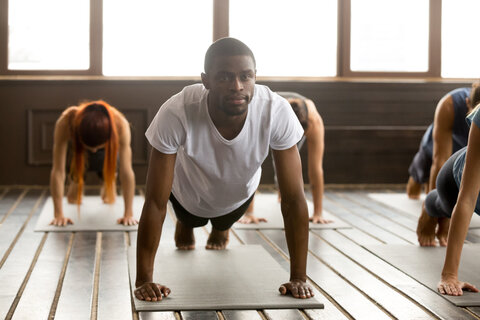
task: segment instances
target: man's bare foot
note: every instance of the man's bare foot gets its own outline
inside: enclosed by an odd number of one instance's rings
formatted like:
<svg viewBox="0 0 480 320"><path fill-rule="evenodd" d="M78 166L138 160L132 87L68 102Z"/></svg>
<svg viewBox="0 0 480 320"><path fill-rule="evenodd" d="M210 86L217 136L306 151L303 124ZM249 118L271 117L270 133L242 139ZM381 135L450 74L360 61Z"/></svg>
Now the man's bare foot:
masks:
<svg viewBox="0 0 480 320"><path fill-rule="evenodd" d="M410 175L406 188L407 194L410 199L419 199L420 197L421 192L422 188L422 184L420 184L413 180L413 179Z"/></svg>
<svg viewBox="0 0 480 320"><path fill-rule="evenodd" d="M230 229L223 231L218 230L212 227L212 230L206 244L206 249L215 250L221 250L225 249L229 241L229 233Z"/></svg>
<svg viewBox="0 0 480 320"><path fill-rule="evenodd" d="M438 221L438 227L437 229L436 236L439 242L440 246L447 246L448 231L449 231L450 218L439 218Z"/></svg>
<svg viewBox="0 0 480 320"><path fill-rule="evenodd" d="M184 225L178 220L177 220L175 232L175 239L176 247L180 250L193 250L195 247L195 239L193 229Z"/></svg>
<svg viewBox="0 0 480 320"><path fill-rule="evenodd" d="M418 222L416 233L417 233L418 239L420 246L436 246L435 234L435 230L438 222L438 219L429 216L425 209L425 203L422 207L422 212Z"/></svg>

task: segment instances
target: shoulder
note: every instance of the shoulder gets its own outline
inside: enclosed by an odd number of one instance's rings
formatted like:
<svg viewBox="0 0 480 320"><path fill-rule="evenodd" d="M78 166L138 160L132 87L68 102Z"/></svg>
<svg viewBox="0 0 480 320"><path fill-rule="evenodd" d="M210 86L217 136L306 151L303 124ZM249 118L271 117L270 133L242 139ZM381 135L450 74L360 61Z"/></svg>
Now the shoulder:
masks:
<svg viewBox="0 0 480 320"><path fill-rule="evenodd" d="M56 122L56 127L65 127L69 128L73 125L73 121L78 111L78 107L76 106L71 106L64 110Z"/></svg>
<svg viewBox="0 0 480 320"><path fill-rule="evenodd" d="M311 122L315 125L323 125L323 121L321 116L318 111L313 101L309 99L305 99L305 103L307 107L308 113L308 120L310 125L310 121Z"/></svg>
<svg viewBox="0 0 480 320"><path fill-rule="evenodd" d="M264 105L268 105L272 107L284 106L289 105L288 101L283 97L276 93L271 90L268 86L256 84L255 87L254 97L252 101L255 105L255 103Z"/></svg>
<svg viewBox="0 0 480 320"><path fill-rule="evenodd" d="M118 110L116 108L112 108L113 113L114 117L114 123L116 127L120 137L131 134L130 133L130 123L123 113L122 113Z"/></svg>
<svg viewBox="0 0 480 320"><path fill-rule="evenodd" d="M447 94L440 100L435 110L436 116L445 117L451 117L453 120L454 114L454 100L452 94Z"/></svg>

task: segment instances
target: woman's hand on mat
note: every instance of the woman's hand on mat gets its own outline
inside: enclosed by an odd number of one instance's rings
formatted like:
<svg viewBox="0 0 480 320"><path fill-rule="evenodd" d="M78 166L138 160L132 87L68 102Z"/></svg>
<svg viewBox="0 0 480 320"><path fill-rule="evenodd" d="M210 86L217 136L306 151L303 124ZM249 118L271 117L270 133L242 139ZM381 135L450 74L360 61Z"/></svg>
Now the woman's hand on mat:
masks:
<svg viewBox="0 0 480 320"><path fill-rule="evenodd" d="M279 289L280 293L283 295L290 293L293 297L298 298L304 299L313 297L314 295L313 290L309 284L303 281L299 280L293 280L288 282L281 285Z"/></svg>
<svg viewBox="0 0 480 320"><path fill-rule="evenodd" d="M138 220L137 220L132 216L124 216L124 217L117 219L117 224L123 224L125 226L129 226L136 225L138 224Z"/></svg>
<svg viewBox="0 0 480 320"><path fill-rule="evenodd" d="M261 222L267 222L267 219L265 218L259 217L258 219L255 215L251 214L246 214L238 221L241 223L246 224L250 224L252 223L257 224Z"/></svg>
<svg viewBox="0 0 480 320"><path fill-rule="evenodd" d="M63 215L59 217L55 217L50 223L50 225L59 226L65 226L69 224L73 224L73 222L70 218L64 217Z"/></svg>
<svg viewBox="0 0 480 320"><path fill-rule="evenodd" d="M170 294L171 290L167 287L163 285L151 282L148 282L135 289L134 293L136 298L140 300L149 301L162 301L162 296L166 297Z"/></svg>
<svg viewBox="0 0 480 320"><path fill-rule="evenodd" d="M321 215L316 215L314 214L313 216L309 218L309 222L310 221L315 224L326 224L331 223L334 221L332 220L323 218Z"/></svg>
<svg viewBox="0 0 480 320"><path fill-rule="evenodd" d="M455 277L450 277L446 278L442 277L442 280L438 283L437 288L440 293L443 294L455 296L459 296L463 295L463 290L466 290L472 292L478 292L479 290L473 285L467 282L464 282L460 281Z"/></svg>

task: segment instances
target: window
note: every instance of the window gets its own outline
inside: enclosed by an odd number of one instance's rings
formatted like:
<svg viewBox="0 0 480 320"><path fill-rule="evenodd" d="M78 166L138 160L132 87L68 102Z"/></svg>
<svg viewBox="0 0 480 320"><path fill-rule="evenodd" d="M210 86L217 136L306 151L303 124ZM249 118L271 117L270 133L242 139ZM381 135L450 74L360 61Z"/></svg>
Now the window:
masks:
<svg viewBox="0 0 480 320"><path fill-rule="evenodd" d="M480 1L476 0L442 0L442 64L442 77L459 78L476 78L480 77L480 65L478 57L478 53L480 50L480 43L476 37L476 31L478 27L478 14L480 11Z"/></svg>
<svg viewBox="0 0 480 320"><path fill-rule="evenodd" d="M351 0L351 36L350 65L351 71L404 72L428 72L429 18L429 0L404 0L400 1L384 0Z"/></svg>
<svg viewBox="0 0 480 320"><path fill-rule="evenodd" d="M205 51L212 41L224 36L236 37L252 48L257 60L258 76L275 77L334 77L480 78L480 64L476 63L475 55L480 49L480 43L472 36L476 29L476 13L480 11L480 1L474 0L202 0L2 0L0 6L0 75L77 75L198 77L202 71Z"/></svg>
<svg viewBox="0 0 480 320"><path fill-rule="evenodd" d="M103 0L103 74L110 76L199 76L203 69L204 54L212 40L213 19L212 0L181 0L169 1L147 0Z"/></svg>
<svg viewBox="0 0 480 320"><path fill-rule="evenodd" d="M337 41L337 0L325 0L321 1L303 0L290 1L286 0L230 0L230 36L240 39L251 48L256 57L259 76L336 76Z"/></svg>
<svg viewBox="0 0 480 320"><path fill-rule="evenodd" d="M8 70L63 70L70 69L85 70L89 68L89 1L75 0L66 1L60 0L16 0L9 1L8 20Z"/></svg>

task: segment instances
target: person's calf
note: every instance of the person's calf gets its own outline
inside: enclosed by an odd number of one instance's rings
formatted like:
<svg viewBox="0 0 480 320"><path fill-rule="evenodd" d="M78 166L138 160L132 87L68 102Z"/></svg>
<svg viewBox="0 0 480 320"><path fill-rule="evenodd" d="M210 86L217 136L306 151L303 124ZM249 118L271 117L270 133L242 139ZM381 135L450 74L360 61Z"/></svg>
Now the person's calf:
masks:
<svg viewBox="0 0 480 320"><path fill-rule="evenodd" d="M191 250L195 249L195 240L193 228L186 226L179 221L181 220L177 220L175 232L175 239L176 247L180 250Z"/></svg>
<svg viewBox="0 0 480 320"><path fill-rule="evenodd" d="M229 233L230 229L228 229L224 231L218 230L213 227L212 226L212 230L207 241L206 248L206 249L213 250L221 250L226 249L226 247L229 241Z"/></svg>
<svg viewBox="0 0 480 320"><path fill-rule="evenodd" d="M439 242L440 246L447 246L448 232L449 231L450 219L451 218L439 218L438 221L438 226L436 234L436 236Z"/></svg>
<svg viewBox="0 0 480 320"><path fill-rule="evenodd" d="M416 231L418 239L420 246L436 246L437 244L435 238L435 233L436 227L438 223L438 218L430 217L425 209L425 204L422 207L422 212L419 218Z"/></svg>
<svg viewBox="0 0 480 320"><path fill-rule="evenodd" d="M411 199L419 199L422 189L422 184L418 183L410 176L408 180L406 188L407 194L407 196Z"/></svg>

